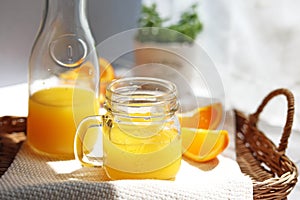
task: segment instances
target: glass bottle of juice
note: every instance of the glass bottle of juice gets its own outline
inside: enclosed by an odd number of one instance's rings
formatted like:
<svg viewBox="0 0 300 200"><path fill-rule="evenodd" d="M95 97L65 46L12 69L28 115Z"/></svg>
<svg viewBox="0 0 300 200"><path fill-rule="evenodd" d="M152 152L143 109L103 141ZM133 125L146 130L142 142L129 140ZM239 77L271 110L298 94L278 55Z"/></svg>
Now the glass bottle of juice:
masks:
<svg viewBox="0 0 300 200"><path fill-rule="evenodd" d="M77 125L81 119L89 115L93 115L98 113L98 96L99 66L93 38L89 26L86 15L86 0L46 0L43 19L37 37L33 46L29 62L29 105L27 131L28 141L29 145L35 150L39 152L54 155L61 155L73 157L73 149L74 137Z"/></svg>

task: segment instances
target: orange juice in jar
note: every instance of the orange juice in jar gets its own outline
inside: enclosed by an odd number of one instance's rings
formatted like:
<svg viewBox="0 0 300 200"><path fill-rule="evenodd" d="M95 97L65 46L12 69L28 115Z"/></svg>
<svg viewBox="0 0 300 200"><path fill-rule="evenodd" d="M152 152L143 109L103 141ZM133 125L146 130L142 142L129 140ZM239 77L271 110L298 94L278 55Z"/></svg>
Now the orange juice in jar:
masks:
<svg viewBox="0 0 300 200"><path fill-rule="evenodd" d="M104 128L103 139L103 151L106 152L104 168L108 176L112 179L174 179L181 165L181 138L177 130L172 123L165 122L160 120L155 122L151 119L135 121L141 117L133 115L133 123L127 123L123 120L117 119L118 123L113 124L113 128Z"/></svg>
<svg viewBox="0 0 300 200"><path fill-rule="evenodd" d="M176 97L177 93L175 84L165 80L146 77L129 77L119 79L114 81L107 86L105 95L106 95L104 106L106 113L102 115L94 116L90 116L81 121L76 131L74 152L76 159L80 161L83 165L89 166L102 165L109 178L113 180L124 179L160 179L169 180L174 179L180 167L182 154L180 126L178 118L175 114L179 105ZM102 136L102 144L103 156L99 159L103 162L97 162L96 159L85 154L83 141L85 140L88 130L96 127Z"/></svg>
<svg viewBox="0 0 300 200"><path fill-rule="evenodd" d="M53 88L45 89L35 92L29 99L29 108L27 129L28 135L28 142L35 150L49 154L73 156L73 146L76 129L76 123L86 116L96 114L97 112L98 103L93 92L86 89L67 87L55 87Z"/></svg>

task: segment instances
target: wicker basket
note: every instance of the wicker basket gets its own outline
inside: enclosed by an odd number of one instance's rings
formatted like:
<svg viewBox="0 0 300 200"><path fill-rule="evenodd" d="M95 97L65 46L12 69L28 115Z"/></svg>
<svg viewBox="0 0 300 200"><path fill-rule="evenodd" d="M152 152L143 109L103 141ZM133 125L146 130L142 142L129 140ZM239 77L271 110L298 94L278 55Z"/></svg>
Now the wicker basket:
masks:
<svg viewBox="0 0 300 200"><path fill-rule="evenodd" d="M22 143L26 138L25 136L26 130L26 117L2 116L4 117L0 117L0 177L3 175L10 165L14 159L14 158L18 151Z"/></svg>
<svg viewBox="0 0 300 200"><path fill-rule="evenodd" d="M293 95L288 89L277 89L265 97L255 113L248 116L245 116L242 112L235 110L236 122L236 148L237 160L243 173L249 175L253 181L253 189L254 199L286 199L288 194L292 191L297 182L298 173L296 165L284 154L287 147L288 141L292 128L294 112L294 100ZM287 116L286 122L284 127L279 146L277 148L273 142L269 140L263 132L258 129L256 125L258 121L259 115L270 100L277 95L283 95L286 97L288 105Z"/></svg>

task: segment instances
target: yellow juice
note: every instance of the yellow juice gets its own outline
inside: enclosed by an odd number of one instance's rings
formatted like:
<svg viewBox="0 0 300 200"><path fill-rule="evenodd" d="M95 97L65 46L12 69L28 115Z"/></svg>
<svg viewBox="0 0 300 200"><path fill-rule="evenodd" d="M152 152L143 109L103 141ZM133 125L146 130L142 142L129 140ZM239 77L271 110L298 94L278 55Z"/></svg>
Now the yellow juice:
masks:
<svg viewBox="0 0 300 200"><path fill-rule="evenodd" d="M134 122L126 125L118 123L114 123L111 129L104 127L103 131L104 167L108 176L113 180L120 179L174 179L180 167L181 161L181 138L177 130L170 128L167 123L160 125L151 124L146 125L140 122Z"/></svg>
<svg viewBox="0 0 300 200"><path fill-rule="evenodd" d="M52 154L68 155L73 157L73 146L77 123L84 117L98 113L98 105L93 92L91 91L79 88L63 87L58 87L54 88L51 88L39 91L33 94L29 99L29 109L27 127L28 142L34 149L45 153Z"/></svg>

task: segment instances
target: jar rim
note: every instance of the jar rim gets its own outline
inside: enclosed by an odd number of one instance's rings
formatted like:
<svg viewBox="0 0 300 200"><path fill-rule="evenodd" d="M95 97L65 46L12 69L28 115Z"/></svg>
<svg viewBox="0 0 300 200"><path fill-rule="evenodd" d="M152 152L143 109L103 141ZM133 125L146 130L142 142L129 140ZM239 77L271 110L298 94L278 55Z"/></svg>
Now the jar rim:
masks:
<svg viewBox="0 0 300 200"><path fill-rule="evenodd" d="M149 77L124 77L126 78L121 78L113 81L107 86L106 91L106 98L111 99L111 95L116 95L122 97L129 97L133 94L129 92L126 93L124 90L120 90L120 88L117 88L116 85L122 86L123 83L123 85L128 84L130 87L132 93L136 90L140 89L143 85L144 84L155 84L161 86L165 88L165 90L160 93L152 94L154 96L152 97L161 98L164 100L170 100L177 96L177 89L176 85L172 82L164 79Z"/></svg>
<svg viewBox="0 0 300 200"><path fill-rule="evenodd" d="M157 78L147 77L125 77L112 82L107 86L106 93L105 107L110 110L116 113L123 113L125 114L129 112L133 109L143 110L142 108L149 111L152 110L156 113L152 114L167 113L172 113L178 111L177 87L173 82L166 80Z"/></svg>

